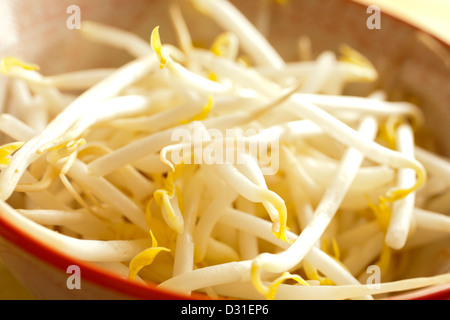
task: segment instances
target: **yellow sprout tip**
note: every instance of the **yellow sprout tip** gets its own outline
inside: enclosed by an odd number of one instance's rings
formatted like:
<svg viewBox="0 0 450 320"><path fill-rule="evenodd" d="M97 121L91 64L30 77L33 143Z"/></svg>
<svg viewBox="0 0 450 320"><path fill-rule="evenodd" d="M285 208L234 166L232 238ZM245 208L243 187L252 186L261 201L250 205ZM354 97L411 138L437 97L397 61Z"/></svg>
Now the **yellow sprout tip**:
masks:
<svg viewBox="0 0 450 320"><path fill-rule="evenodd" d="M37 65L24 62L19 59L15 57L5 57L1 59L0 64L0 71L3 75L10 71L13 67L17 66L27 70L39 70L39 66Z"/></svg>
<svg viewBox="0 0 450 320"><path fill-rule="evenodd" d="M11 160L11 155L23 146L24 142L13 142L15 143L11 143L1 146L0 149L0 166L6 166L10 164Z"/></svg>
<svg viewBox="0 0 450 320"><path fill-rule="evenodd" d="M294 275L289 273L290 272L284 272L280 277L275 280L269 285L268 290L268 294L266 295L266 299L269 300L274 300L279 287L284 281L289 280L294 280L300 284L306 286L310 286L303 278L298 275Z"/></svg>
<svg viewBox="0 0 450 320"><path fill-rule="evenodd" d="M253 285L257 291L261 294L266 297L270 294L269 288L263 284L263 283L260 276L261 262L258 260L254 260L251 266L251 280Z"/></svg>
<svg viewBox="0 0 450 320"><path fill-rule="evenodd" d="M307 277L311 280L319 281L320 285L335 285L335 283L330 279L326 277L321 276L316 268L311 264L305 261L303 263L303 268L305 273Z"/></svg>
<svg viewBox="0 0 450 320"><path fill-rule="evenodd" d="M164 53L163 53L161 40L160 39L159 30L159 26L156 26L153 30L151 36L151 46L157 55L160 61L160 69L162 69L167 65L168 61L168 60Z"/></svg>
<svg viewBox="0 0 450 320"><path fill-rule="evenodd" d="M129 265L129 273L128 277L130 280L134 280L139 272L142 268L149 265L153 262L159 252L163 251L170 252L170 249L169 249L162 247L152 247L150 248L145 250L140 253L132 259Z"/></svg>

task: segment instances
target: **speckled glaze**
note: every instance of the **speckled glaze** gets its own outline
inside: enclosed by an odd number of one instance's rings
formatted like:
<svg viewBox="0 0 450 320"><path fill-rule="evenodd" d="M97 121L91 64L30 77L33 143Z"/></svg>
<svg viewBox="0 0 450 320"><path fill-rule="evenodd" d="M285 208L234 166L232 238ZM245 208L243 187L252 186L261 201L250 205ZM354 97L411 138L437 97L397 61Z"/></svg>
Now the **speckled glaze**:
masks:
<svg viewBox="0 0 450 320"><path fill-rule="evenodd" d="M381 29L369 30L366 26L367 17L366 7L348 0L293 0L282 6L274 5L271 26L266 35L286 60L296 60L298 36L306 35L311 38L314 55L326 50L337 51L341 44L348 44L368 57L378 70L381 78L374 86L386 90L392 99L413 99L419 103L426 115L425 127L420 133L423 143L445 155L450 156L450 132L448 128L450 121L450 46L395 18L382 14ZM119 66L130 57L118 50L90 43L80 38L76 30L70 30L65 26L69 15L66 11L69 6L75 4L80 7L82 20L94 20L130 30L148 39L154 26L160 25L161 36L165 42L174 42L172 26L168 17L167 1L129 0L60 0L51 2L44 0L4 0L11 3L11 29L0 29L1 39L8 34L9 42L0 46L0 55L17 55L28 61L39 64L46 75L83 68ZM0 255L8 267L26 288L38 299L185 299L186 297L128 281L98 267L81 261L77 261L38 242L14 225L0 211ZM186 19L196 43L208 45L219 29L211 21L185 5ZM393 297L400 299L450 299L450 287L447 285L412 294ZM80 266L83 290L70 290L66 284L68 276L67 267L73 264ZM233 1L251 21L257 23L258 11L257 1ZM349 88L349 94L354 90L361 92L368 91L374 88L373 84ZM7 88L7 80L0 76L0 97L4 96ZM193 299L206 298L196 295Z"/></svg>

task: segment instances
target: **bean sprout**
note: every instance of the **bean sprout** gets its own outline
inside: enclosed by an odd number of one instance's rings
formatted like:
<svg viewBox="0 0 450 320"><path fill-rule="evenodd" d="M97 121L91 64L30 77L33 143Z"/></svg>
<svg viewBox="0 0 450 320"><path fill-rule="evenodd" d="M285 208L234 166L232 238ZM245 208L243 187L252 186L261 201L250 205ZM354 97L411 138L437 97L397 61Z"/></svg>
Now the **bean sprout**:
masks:
<svg viewBox="0 0 450 320"><path fill-rule="evenodd" d="M447 158L417 146L415 128L422 126L426 117L415 103L387 101L385 92L376 91L368 96L351 96L345 93L346 84L377 81L378 74L373 65L359 53L344 45L339 52L327 51L313 57L311 39L303 35L297 39L302 60L288 63L264 35L270 25L268 1L261 1L260 31L228 0L193 0L186 2L222 29L207 47L199 48L176 1L168 6L177 44L170 44L160 37L158 24L148 32L147 41L130 32L91 21L84 21L80 33L87 40L128 52L131 61L120 67L79 70L48 76L37 65L12 57L2 57L0 72L11 81L11 97L1 106L0 129L4 141L0 149L0 215L48 246L115 272L119 276L153 287L169 289L185 295L203 293L213 298L272 299L371 299L450 282L448 263L436 274L450 236L450 163ZM395 267L407 258L427 252L432 247L438 253L429 261L399 270Z"/></svg>

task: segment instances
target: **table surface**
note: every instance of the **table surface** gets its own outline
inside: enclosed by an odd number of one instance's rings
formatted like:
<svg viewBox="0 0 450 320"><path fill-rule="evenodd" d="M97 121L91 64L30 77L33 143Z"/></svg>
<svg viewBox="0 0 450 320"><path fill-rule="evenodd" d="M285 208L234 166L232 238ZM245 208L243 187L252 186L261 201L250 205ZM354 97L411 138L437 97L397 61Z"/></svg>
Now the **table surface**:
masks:
<svg viewBox="0 0 450 320"><path fill-rule="evenodd" d="M401 17L406 20L421 27L426 30L435 34L444 40L450 43L450 0L360 0L356 0L364 4L371 5L379 5L382 10ZM0 259L0 300L18 300L16 299L27 300L34 298L12 275Z"/></svg>

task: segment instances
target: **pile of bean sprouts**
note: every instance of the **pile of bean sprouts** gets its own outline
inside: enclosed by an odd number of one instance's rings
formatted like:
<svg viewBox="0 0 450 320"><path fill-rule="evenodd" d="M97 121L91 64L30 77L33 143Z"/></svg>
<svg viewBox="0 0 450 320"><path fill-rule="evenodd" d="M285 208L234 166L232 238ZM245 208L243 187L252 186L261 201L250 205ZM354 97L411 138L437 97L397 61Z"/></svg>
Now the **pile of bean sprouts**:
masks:
<svg viewBox="0 0 450 320"><path fill-rule="evenodd" d="M227 0L191 0L190 4L214 21L223 30L212 43L199 48L184 19L182 10L175 1L169 8L179 45L165 43L157 26L143 39L127 31L91 21L83 21L80 33L91 41L125 50L133 58L120 68L80 70L46 77L38 66L17 57L3 57L0 66L2 74L10 79L10 94L0 118L0 130L4 135L0 153L0 216L13 222L38 240L78 259L95 263L133 281L186 294L203 293L213 298L227 297L241 299L369 299L450 282L448 259L450 227L450 161L417 145L414 130L424 122L420 108L410 102L388 102L385 91L377 91L368 96L352 96L343 94L348 84L377 81L377 72L366 58L351 48L344 45L338 53L327 51L313 58L305 38L299 38L299 59L295 62L286 62L257 28ZM208 161L204 154L184 153L181 161L173 162L173 155L194 149L194 141L174 139L174 134L181 131L202 133L201 150L213 145L216 151L234 151L242 161ZM247 148L252 143L264 147L269 163ZM224 133L231 129L245 134L230 137ZM276 166L277 171L269 173L265 169Z"/></svg>

